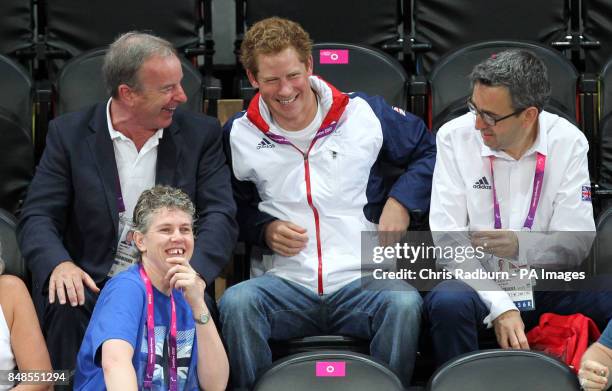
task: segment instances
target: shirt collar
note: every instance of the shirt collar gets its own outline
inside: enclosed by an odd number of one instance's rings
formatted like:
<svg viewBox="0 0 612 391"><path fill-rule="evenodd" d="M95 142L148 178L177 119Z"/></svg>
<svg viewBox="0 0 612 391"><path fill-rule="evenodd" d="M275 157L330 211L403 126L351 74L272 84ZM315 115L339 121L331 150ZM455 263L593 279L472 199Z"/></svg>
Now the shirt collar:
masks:
<svg viewBox="0 0 612 391"><path fill-rule="evenodd" d="M114 128L112 124L110 113L110 106L113 98L109 98L109 99L106 106L106 111L107 125L111 139L111 140L120 139L124 140L128 140L128 138L120 132L114 129Z"/></svg>

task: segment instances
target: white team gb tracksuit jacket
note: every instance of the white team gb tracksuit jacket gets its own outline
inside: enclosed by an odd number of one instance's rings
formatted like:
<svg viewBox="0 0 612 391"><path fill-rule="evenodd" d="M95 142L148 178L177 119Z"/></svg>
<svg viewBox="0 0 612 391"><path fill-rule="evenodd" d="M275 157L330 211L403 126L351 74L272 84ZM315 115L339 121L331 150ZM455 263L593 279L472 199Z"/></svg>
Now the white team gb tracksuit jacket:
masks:
<svg viewBox="0 0 612 391"><path fill-rule="evenodd" d="M388 105L379 97L369 97L363 94L343 94L320 78L312 76L310 82L326 114L308 153L302 153L276 131L270 120L270 112L258 93L246 111L238 114L226 124L226 151L232 167L235 195L238 205L238 216L243 238L251 237L256 244L263 245L263 225L274 219L290 221L306 229L309 240L305 249L295 256L287 257L275 254L264 264L266 271L304 286L320 294L331 293L360 277L361 261L361 239L363 231L376 231L378 219L387 196L393 196L410 210L427 210L429 206L432 173L435 161L435 139L419 118ZM385 188L379 162L383 160L406 168L406 172L389 188Z"/></svg>

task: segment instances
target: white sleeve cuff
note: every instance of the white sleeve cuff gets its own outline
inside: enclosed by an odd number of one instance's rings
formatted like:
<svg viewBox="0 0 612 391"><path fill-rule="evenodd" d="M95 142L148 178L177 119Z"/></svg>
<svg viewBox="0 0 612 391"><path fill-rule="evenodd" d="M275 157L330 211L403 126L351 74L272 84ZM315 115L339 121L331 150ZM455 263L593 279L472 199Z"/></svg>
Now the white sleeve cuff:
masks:
<svg viewBox="0 0 612 391"><path fill-rule="evenodd" d="M483 321L483 322L488 328L492 327L493 322L498 316L507 311L512 310L518 310L514 303L506 292L502 290L498 291L477 291L478 295L490 311Z"/></svg>

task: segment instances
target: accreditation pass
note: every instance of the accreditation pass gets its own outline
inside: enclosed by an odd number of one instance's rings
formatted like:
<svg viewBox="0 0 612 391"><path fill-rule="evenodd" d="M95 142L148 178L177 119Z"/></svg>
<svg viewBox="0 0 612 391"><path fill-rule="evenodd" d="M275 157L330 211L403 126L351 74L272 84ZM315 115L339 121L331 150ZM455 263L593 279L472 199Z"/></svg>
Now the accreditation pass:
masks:
<svg viewBox="0 0 612 391"><path fill-rule="evenodd" d="M520 277L529 275L529 273L520 273L521 269L529 269L529 265L525 264L520 264L515 261L511 261L499 258L498 263L499 271L506 273L498 273L499 277L495 279L497 283L509 296L519 311L527 311L534 310L535 306L533 290L533 285L534 285L529 277Z"/></svg>

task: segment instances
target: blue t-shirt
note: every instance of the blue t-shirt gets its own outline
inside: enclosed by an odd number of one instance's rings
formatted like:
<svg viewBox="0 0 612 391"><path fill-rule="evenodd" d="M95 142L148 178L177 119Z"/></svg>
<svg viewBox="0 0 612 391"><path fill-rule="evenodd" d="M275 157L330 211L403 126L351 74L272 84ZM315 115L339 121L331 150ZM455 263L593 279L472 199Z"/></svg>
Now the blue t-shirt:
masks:
<svg viewBox="0 0 612 391"><path fill-rule="evenodd" d="M607 325L600 337L598 341L598 342L611 349L612 349L612 319Z"/></svg>
<svg viewBox="0 0 612 391"><path fill-rule="evenodd" d="M103 289L95 307L78 354L74 385L74 390L96 390L105 389L104 376L101 366L101 358L102 344L109 339L119 339L127 341L135 349L132 361L140 390L143 386L148 353L146 325L146 289L139 273L138 265L134 265L110 280ZM197 375L197 347L194 322L191 310L180 291L173 290L177 319L177 370L179 390L199 390ZM168 350L171 308L170 299L153 286L155 323L156 358L152 390L166 391L169 365Z"/></svg>

